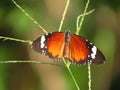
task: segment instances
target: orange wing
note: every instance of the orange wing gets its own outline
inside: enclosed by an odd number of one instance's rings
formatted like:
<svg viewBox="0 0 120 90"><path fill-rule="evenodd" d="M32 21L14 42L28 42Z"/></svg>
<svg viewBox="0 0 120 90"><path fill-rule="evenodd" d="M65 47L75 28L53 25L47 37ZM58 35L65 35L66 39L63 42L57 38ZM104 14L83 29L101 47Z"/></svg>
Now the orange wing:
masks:
<svg viewBox="0 0 120 90"><path fill-rule="evenodd" d="M71 54L69 58L71 58L71 61L73 61L77 63L82 62L86 62L87 58L90 53L90 50L89 50L86 42L85 39L82 38L82 37L72 34L71 33L70 44L70 48Z"/></svg>
<svg viewBox="0 0 120 90"><path fill-rule="evenodd" d="M65 34L62 32L55 32L52 34L51 35L49 39L46 43L48 54L50 54L51 59L52 58L57 58L55 57L60 58L64 57L63 56L64 47L65 43Z"/></svg>

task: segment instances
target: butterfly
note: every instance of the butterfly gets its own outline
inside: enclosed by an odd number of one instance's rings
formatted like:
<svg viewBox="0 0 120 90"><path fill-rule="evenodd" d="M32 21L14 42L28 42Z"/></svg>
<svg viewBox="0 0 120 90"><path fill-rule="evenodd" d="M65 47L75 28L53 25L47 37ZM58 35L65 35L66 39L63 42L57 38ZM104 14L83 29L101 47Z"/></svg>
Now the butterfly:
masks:
<svg viewBox="0 0 120 90"><path fill-rule="evenodd" d="M46 55L53 59L54 60L61 60L63 58L67 59L71 62L77 64L94 64L96 65L104 63L105 59L105 57L99 49L92 43L86 39L82 37L75 34L71 34L69 30L64 31L66 32L53 32L46 34L43 35L34 40L32 44L32 48L37 52L41 54Z"/></svg>

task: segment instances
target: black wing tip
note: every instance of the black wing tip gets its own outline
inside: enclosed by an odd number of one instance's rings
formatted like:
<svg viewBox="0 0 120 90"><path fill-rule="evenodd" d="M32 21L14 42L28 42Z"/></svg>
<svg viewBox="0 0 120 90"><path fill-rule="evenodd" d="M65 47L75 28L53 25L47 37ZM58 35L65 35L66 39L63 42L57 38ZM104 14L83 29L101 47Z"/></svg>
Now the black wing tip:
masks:
<svg viewBox="0 0 120 90"><path fill-rule="evenodd" d="M106 63L105 62L105 57L102 52L98 49L97 48L96 58L94 59L93 60L92 64L97 65Z"/></svg>
<svg viewBox="0 0 120 90"><path fill-rule="evenodd" d="M31 47L34 51L39 52L40 52L40 44L39 39L41 38L38 38L32 42Z"/></svg>

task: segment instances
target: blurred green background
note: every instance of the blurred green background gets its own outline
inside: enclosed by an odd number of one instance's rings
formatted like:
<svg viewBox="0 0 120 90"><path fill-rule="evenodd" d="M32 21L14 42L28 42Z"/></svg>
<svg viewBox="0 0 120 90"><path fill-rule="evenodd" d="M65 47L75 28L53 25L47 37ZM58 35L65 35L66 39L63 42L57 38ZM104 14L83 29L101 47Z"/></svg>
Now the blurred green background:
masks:
<svg viewBox="0 0 120 90"><path fill-rule="evenodd" d="M106 64L94 66L96 65L91 66L92 70L91 69L92 77L92 90L120 90L120 47L119 49L120 43L120 0L91 0L90 5L87 11L94 9L96 11L86 17L81 30L80 35L88 39L96 45L104 54L106 58ZM19 63L11 64L12 63L6 64L1 63L0 66L0 90L77 90L66 68L57 67L52 65L38 64L28 64L24 63L20 64ZM12 0L0 0L0 36L4 36L22 39L27 40L33 40L43 34L45 33L26 16L13 4ZM57 31L59 26L60 21L66 1L67 0L16 0L17 3L37 21L45 28L48 32ZM3 41L3 39L0 39L0 61L17 60L34 60L46 62L59 63L65 65L61 62L53 61L47 57L36 53L31 48L28 44L19 42L12 41L6 40L8 41ZM77 16L83 12L87 0L71 0L68 12L66 16L64 24L62 28L62 32L68 29L74 34L76 30L76 20ZM81 90L88 90L88 82L87 65L81 66L76 66L72 65L71 68Z"/></svg>

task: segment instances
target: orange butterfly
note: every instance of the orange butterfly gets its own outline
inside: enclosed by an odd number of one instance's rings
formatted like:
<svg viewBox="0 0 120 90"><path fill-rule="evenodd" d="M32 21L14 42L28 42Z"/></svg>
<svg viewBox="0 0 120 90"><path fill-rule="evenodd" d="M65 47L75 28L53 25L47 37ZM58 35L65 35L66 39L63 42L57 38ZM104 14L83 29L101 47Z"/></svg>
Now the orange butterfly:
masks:
<svg viewBox="0 0 120 90"><path fill-rule="evenodd" d="M55 60L64 58L68 59L72 62L76 64L95 64L95 65L104 63L105 59L104 55L103 55L99 49L86 39L83 38L83 37L73 34L69 33L71 32L67 30L68 31L62 32L54 32L46 34L41 36L35 40L33 41L32 46L32 47L35 51L44 55L46 55Z"/></svg>

